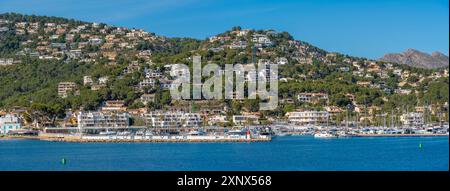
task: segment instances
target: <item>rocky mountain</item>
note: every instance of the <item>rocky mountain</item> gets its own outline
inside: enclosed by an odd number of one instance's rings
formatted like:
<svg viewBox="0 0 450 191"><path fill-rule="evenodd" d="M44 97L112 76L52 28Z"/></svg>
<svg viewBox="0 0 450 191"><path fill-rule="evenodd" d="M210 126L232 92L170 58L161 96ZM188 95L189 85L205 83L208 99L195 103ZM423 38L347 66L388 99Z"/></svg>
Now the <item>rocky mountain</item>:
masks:
<svg viewBox="0 0 450 191"><path fill-rule="evenodd" d="M431 55L417 50L412 49L408 49L408 50L402 53L393 53L387 54L383 57L379 59L380 61L400 63L401 64L405 64L414 67L421 68L425 68L429 69L438 68L448 67L449 65L449 57L439 52L433 52Z"/></svg>

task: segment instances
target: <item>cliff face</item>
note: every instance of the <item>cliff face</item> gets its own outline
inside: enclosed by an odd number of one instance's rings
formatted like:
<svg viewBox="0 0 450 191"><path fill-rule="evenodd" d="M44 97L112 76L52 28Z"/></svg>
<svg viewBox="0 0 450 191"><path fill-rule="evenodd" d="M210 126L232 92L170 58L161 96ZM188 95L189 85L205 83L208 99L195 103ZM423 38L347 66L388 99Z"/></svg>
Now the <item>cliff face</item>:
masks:
<svg viewBox="0 0 450 191"><path fill-rule="evenodd" d="M449 66L449 57L439 52L433 52L431 55L429 54L412 49L408 49L408 50L402 53L395 53L387 54L383 57L378 60L388 62L394 62L402 64L405 64L413 67L433 69L434 68L441 68Z"/></svg>

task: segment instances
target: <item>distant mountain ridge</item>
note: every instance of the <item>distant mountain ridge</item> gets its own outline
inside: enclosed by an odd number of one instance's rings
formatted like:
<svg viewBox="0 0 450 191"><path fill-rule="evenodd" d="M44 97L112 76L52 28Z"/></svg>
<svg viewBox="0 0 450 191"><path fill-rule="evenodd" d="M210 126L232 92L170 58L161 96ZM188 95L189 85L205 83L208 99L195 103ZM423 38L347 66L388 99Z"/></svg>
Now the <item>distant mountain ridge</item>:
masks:
<svg viewBox="0 0 450 191"><path fill-rule="evenodd" d="M390 53L379 59L380 61L391 62L396 62L396 63L408 65L413 67L431 69L447 67L449 66L449 58L448 56L436 51L431 54L432 55L413 49L409 49L402 53Z"/></svg>

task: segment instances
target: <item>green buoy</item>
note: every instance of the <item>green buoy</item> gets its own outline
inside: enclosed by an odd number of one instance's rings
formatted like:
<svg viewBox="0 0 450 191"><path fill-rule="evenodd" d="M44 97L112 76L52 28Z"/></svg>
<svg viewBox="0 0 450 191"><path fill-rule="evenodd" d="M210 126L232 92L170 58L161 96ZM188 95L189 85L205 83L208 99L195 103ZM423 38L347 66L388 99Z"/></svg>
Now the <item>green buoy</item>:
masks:
<svg viewBox="0 0 450 191"><path fill-rule="evenodd" d="M61 164L64 165L67 163L67 160L64 158L61 159Z"/></svg>

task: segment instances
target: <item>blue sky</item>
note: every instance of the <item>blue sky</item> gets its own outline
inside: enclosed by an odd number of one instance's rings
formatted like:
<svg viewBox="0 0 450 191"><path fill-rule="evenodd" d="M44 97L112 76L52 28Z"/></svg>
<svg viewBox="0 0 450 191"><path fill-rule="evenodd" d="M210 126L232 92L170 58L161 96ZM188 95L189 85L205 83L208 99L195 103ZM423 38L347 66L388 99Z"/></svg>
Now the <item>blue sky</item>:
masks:
<svg viewBox="0 0 450 191"><path fill-rule="evenodd" d="M287 0L283 1L267 0L182 0L132 0L128 1L108 0L0 0L0 12L18 12L18 13L66 17L95 22L102 22L118 26L124 26L132 28L141 28L162 35L172 37L192 37L202 39L224 31L238 25L243 28L266 29L272 29L290 32L297 40L303 40L329 51L336 51L355 56L378 58L389 52L401 52L409 48L413 48L426 52L439 51L449 55L449 0L340 0L307 0L299 1Z"/></svg>

